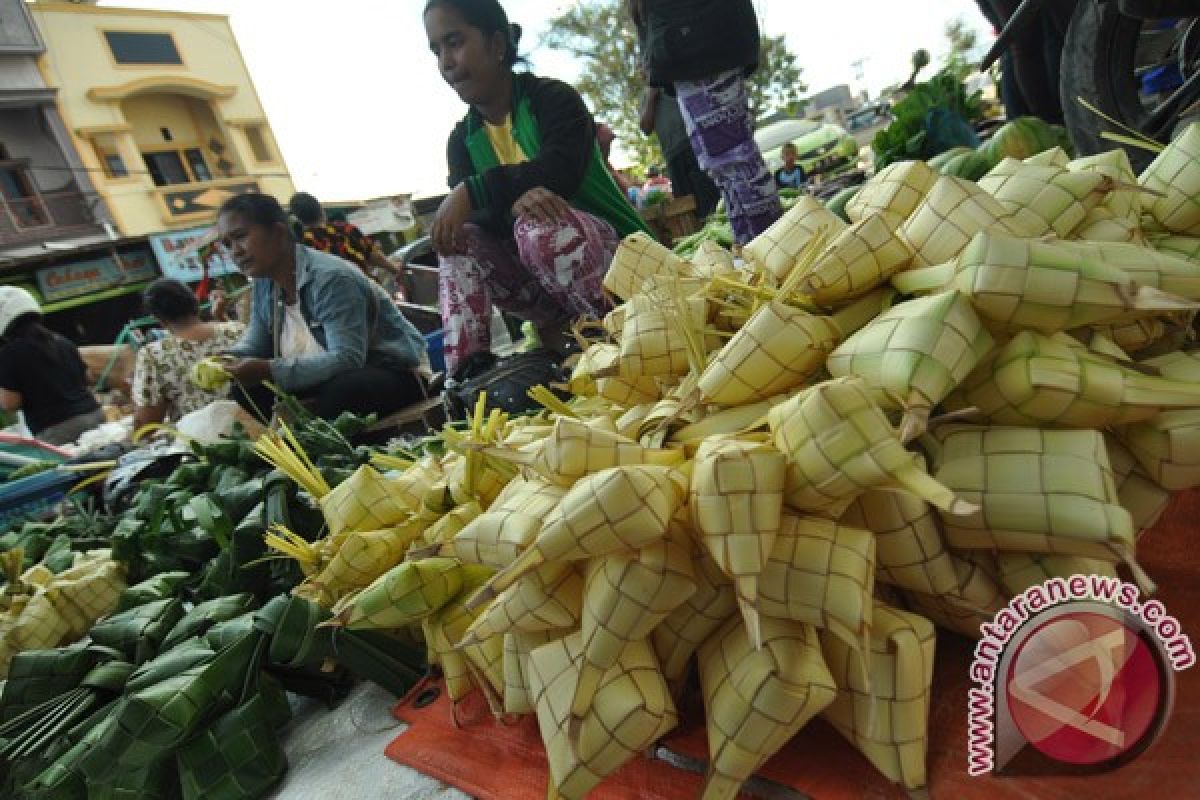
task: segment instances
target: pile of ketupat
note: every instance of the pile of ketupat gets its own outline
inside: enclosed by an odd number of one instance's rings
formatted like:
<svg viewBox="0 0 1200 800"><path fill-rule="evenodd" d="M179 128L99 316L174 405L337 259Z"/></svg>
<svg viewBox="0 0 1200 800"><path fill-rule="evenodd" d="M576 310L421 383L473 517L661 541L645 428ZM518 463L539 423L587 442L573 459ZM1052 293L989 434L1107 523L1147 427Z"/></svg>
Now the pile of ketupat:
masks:
<svg viewBox="0 0 1200 800"><path fill-rule="evenodd" d="M1192 125L1138 178L1121 150L1072 162L1060 151L1001 163L978 183L935 174L924 162L896 163L880 173L847 205L850 225L807 198L743 250L744 266L709 242L688 262L638 233L623 241L604 284L621 303L603 322L608 337L588 345L572 376L567 403L536 389L544 414L512 419L479 403L466 431L446 430L447 454L408 462L384 455L332 491L278 439L266 445L275 462L304 481L330 520L329 537L311 544L278 530L271 543L298 558L309 579L297 591L333 609L337 623L352 629L420 629L455 701L478 687L498 715L535 713L549 757L553 793L577 799L671 729L694 661L706 711L710 756L704 798L733 798L743 782L812 718L821 713L889 779L911 790L923 786L936 626L970 636L1013 595L1054 575L1114 574L1123 563L1146 592L1154 587L1136 562L1136 536L1155 522L1173 491L1200 485L1200 356L1186 351L1200 294L1200 128Z"/></svg>

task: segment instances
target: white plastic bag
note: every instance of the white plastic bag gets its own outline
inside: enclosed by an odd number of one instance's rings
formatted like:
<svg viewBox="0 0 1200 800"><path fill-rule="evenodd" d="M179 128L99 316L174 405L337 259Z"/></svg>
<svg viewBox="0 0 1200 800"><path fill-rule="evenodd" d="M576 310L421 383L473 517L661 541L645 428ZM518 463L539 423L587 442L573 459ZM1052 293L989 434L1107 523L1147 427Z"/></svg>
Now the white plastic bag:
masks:
<svg viewBox="0 0 1200 800"><path fill-rule="evenodd" d="M255 439L263 430L263 426L236 403L230 400L218 400L182 417L175 427L182 434L203 444L212 444L233 433L235 423L240 423L250 437Z"/></svg>

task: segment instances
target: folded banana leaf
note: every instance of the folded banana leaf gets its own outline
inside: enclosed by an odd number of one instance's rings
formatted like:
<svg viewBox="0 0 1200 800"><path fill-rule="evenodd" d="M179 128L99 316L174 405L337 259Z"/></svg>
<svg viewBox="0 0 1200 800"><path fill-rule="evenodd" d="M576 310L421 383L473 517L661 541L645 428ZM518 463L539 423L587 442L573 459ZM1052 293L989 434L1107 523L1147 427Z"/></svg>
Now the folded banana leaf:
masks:
<svg viewBox="0 0 1200 800"><path fill-rule="evenodd" d="M128 692L135 692L162 682L187 670L207 663L213 659L218 651L208 645L204 639L193 638L168 651L164 652L139 666L129 678L126 688Z"/></svg>
<svg viewBox="0 0 1200 800"><path fill-rule="evenodd" d="M245 614L229 620L215 624L201 639L214 651L221 651L239 639L255 630L254 614Z"/></svg>
<svg viewBox="0 0 1200 800"><path fill-rule="evenodd" d="M54 538L41 558L41 563L52 572L56 574L63 572L73 566L75 558L72 539L67 534L61 534Z"/></svg>
<svg viewBox="0 0 1200 800"><path fill-rule="evenodd" d="M88 785L88 800L178 800L180 796L178 774L174 759L167 755L148 767L141 769L118 773L110 782Z"/></svg>
<svg viewBox="0 0 1200 800"><path fill-rule="evenodd" d="M166 480L165 484L172 488L184 488L198 492L203 490L208 484L209 479L215 467L205 462L190 462L179 465Z"/></svg>
<svg viewBox="0 0 1200 800"><path fill-rule="evenodd" d="M425 649L404 643L381 632L365 630L353 631L338 627L335 637L336 656L338 661L358 677L372 682L398 697L405 695L412 687L424 677L428 669Z"/></svg>
<svg viewBox="0 0 1200 800"><path fill-rule="evenodd" d="M287 768L287 761L276 732L290 717L290 709L285 695L276 683L268 681L246 701L221 717L210 727L191 740L179 750L177 758L183 800L246 800L262 796L281 779Z"/></svg>
<svg viewBox="0 0 1200 800"><path fill-rule="evenodd" d="M266 554L264 539L266 528L264 522L265 502L257 505L233 530L228 546L209 564L196 591L197 597L212 598L243 592L250 592L263 601L289 590L296 584L276 585L271 581L271 563L262 559Z"/></svg>
<svg viewBox="0 0 1200 800"><path fill-rule="evenodd" d="M122 593L118 602L117 613L121 612L140 605L155 601L177 597L190 577L189 573L182 571L174 571L159 574L126 588Z"/></svg>
<svg viewBox="0 0 1200 800"><path fill-rule="evenodd" d="M163 639L183 616L184 612L181 601L173 597L141 605L114 615L96 624L89 633L94 643L114 648L124 653L127 658L138 665L156 654Z"/></svg>
<svg viewBox="0 0 1200 800"><path fill-rule="evenodd" d="M99 661L111 659L112 655L105 656L105 651L80 642L69 646L54 649L27 651L16 654L12 660L0 700L0 723L6 722L38 705L78 686L85 676Z"/></svg>
<svg viewBox="0 0 1200 800"><path fill-rule="evenodd" d="M187 639L204 634L216 624L224 622L252 611L257 605L256 599L248 592L219 597L200 603L187 612L176 624L162 641L159 651L166 652Z"/></svg>
<svg viewBox="0 0 1200 800"><path fill-rule="evenodd" d="M231 708L244 693L247 681L256 675L264 648L262 635L255 633L242 638L204 663L185 670L170 678L127 694L117 710L100 727L104 730L93 748L79 760L78 766L90 783L108 783L117 772L149 768L165 754L176 750L218 716Z"/></svg>

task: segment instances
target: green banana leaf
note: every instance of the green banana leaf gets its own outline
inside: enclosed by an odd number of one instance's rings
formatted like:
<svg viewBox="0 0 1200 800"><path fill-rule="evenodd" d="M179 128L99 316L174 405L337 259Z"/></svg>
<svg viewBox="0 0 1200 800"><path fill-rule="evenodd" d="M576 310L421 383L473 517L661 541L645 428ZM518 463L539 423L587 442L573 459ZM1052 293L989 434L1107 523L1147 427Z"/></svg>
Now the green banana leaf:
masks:
<svg viewBox="0 0 1200 800"><path fill-rule="evenodd" d="M273 681L265 685L248 700L227 713L181 748L177 755L179 777L184 800L250 800L261 796L278 783L287 769L287 761L276 732L290 717L288 702L282 690Z"/></svg>
<svg viewBox="0 0 1200 800"><path fill-rule="evenodd" d="M163 640L160 647L160 652L166 652L186 640L196 636L201 636L215 625L253 611L258 606L254 596L248 593L240 593L216 598L199 604L185 614Z"/></svg>
<svg viewBox="0 0 1200 800"><path fill-rule="evenodd" d="M93 748L79 760L78 767L91 783L109 781L118 771L134 771L150 767L166 753L176 750L218 716L233 706L243 694L247 681L258 672L263 640L260 634L250 634L202 664L196 665L162 681L125 695L124 702L102 726L105 731Z"/></svg>
<svg viewBox="0 0 1200 800"><path fill-rule="evenodd" d="M96 624L89 633L96 644L117 649L136 664L140 664L157 654L161 642L185 613L180 599L168 598L142 605L114 615Z"/></svg>
<svg viewBox="0 0 1200 800"><path fill-rule="evenodd" d="M239 639L255 630L255 621L253 613L244 615L216 624L202 637L206 644L215 651L221 651Z"/></svg>
<svg viewBox="0 0 1200 800"><path fill-rule="evenodd" d="M159 574L126 588L120 596L117 609L118 613L143 604L178 596L190 577L189 573L182 571L174 571Z"/></svg>
<svg viewBox="0 0 1200 800"><path fill-rule="evenodd" d="M12 660L0 700L0 723L8 721L30 709L78 686L93 668L99 663L122 657L119 651L80 642L65 647L17 653Z"/></svg>
<svg viewBox="0 0 1200 800"><path fill-rule="evenodd" d="M162 682L192 668L208 663L216 656L217 651L208 645L205 640L194 638L183 643L171 650L163 653L139 666L135 672L129 677L126 689L128 693L136 692Z"/></svg>

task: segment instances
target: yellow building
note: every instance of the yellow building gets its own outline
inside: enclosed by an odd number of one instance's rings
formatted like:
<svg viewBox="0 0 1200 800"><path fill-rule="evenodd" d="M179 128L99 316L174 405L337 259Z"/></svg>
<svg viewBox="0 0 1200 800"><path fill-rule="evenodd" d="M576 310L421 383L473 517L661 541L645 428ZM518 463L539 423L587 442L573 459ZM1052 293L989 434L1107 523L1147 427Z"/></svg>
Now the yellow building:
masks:
<svg viewBox="0 0 1200 800"><path fill-rule="evenodd" d="M29 7L47 47L40 63L47 85L57 90L58 108L81 156L122 234L133 235L193 227L213 221L216 207L230 195L257 189L286 201L295 190L226 16L102 7L87 3L34 2Z"/></svg>

